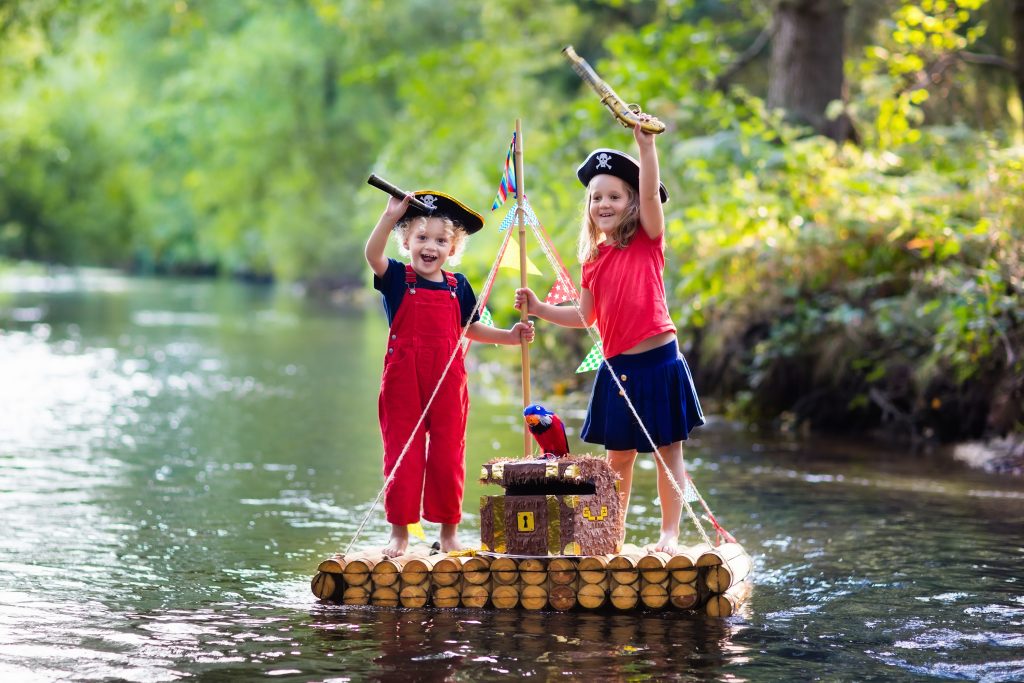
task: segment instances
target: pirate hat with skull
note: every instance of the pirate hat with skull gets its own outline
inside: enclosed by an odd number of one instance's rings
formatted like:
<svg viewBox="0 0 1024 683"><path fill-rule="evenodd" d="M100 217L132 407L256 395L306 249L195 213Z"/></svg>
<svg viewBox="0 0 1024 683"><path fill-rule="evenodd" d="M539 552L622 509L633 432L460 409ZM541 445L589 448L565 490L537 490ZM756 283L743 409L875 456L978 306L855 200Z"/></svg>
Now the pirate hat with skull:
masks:
<svg viewBox="0 0 1024 683"><path fill-rule="evenodd" d="M483 217L452 196L433 190L417 190L411 194L432 209L429 213L410 205L398 223L420 216L435 216L448 218L468 234L472 234L480 230L483 226Z"/></svg>
<svg viewBox="0 0 1024 683"><path fill-rule="evenodd" d="M577 176L584 187L588 187L591 180L597 175L606 174L620 178L636 190L639 191L639 165L638 161L626 154L617 150L605 148L601 148L593 151L577 169ZM659 190L662 203L668 202L669 197L664 184L660 184Z"/></svg>

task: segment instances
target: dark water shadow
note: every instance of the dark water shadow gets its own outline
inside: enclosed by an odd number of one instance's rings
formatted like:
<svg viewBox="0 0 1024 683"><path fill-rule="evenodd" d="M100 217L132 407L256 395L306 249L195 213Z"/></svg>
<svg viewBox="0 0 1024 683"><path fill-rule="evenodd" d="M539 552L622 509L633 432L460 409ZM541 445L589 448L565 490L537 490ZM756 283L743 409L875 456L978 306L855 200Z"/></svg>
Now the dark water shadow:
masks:
<svg viewBox="0 0 1024 683"><path fill-rule="evenodd" d="M322 647L345 660L345 669L333 672L358 679L439 681L529 677L608 680L638 677L680 680L721 680L728 667L746 662L746 647L734 643L734 635L745 627L741 618L721 620L688 613L543 612L492 610L389 609L385 608L320 606L312 614L311 628L320 634Z"/></svg>

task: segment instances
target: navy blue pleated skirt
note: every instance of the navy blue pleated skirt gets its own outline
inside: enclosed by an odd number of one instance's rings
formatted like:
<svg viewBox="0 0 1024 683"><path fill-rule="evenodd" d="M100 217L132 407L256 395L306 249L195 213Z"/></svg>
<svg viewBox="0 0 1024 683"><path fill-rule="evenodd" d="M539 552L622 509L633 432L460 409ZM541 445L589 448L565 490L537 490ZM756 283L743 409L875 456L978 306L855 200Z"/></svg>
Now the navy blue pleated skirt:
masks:
<svg viewBox="0 0 1024 683"><path fill-rule="evenodd" d="M658 447L687 439L689 431L705 422L687 363L674 340L663 346L638 354L629 355L621 354L608 360L648 432ZM606 365L601 365L593 387L588 411L581 435L582 441L602 445L609 450L635 450L646 453L653 452L651 444L641 428Z"/></svg>

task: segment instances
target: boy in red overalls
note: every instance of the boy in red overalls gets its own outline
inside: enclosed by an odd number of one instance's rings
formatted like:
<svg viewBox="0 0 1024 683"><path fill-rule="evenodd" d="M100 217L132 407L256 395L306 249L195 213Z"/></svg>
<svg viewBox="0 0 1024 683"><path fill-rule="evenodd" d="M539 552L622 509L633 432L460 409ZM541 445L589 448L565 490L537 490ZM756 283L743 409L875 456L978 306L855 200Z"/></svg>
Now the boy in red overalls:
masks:
<svg viewBox="0 0 1024 683"><path fill-rule="evenodd" d="M441 525L440 544L442 552L461 549L456 530L461 518L465 473L465 433L469 402L463 352L459 342L462 330L468 323L467 338L485 343L515 345L534 339L533 326L519 322L507 331L492 327L471 316L476 305L476 297L464 275L441 270L448 259L455 263L467 236L482 228L483 218L454 198L428 189L412 194L433 209L429 214L410 206L408 196L402 200L392 197L365 245L365 257L374 275L374 288L382 292L390 327L379 400L379 416L384 445L384 474L390 480L384 495L386 517L392 526L390 541L383 551L386 556L399 556L408 548L408 526L421 518ZM403 253L409 255L409 264L385 257L387 238L394 231ZM415 437L409 440L418 422Z"/></svg>

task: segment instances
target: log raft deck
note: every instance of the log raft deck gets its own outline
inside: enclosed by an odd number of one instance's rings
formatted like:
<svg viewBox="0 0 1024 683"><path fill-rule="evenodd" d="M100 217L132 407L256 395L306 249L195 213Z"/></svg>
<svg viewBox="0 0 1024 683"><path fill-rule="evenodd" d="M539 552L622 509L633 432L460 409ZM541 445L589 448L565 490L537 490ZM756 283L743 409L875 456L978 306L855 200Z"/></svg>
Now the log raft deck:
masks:
<svg viewBox="0 0 1024 683"><path fill-rule="evenodd" d="M325 603L387 607L487 608L566 611L570 610L657 611L668 610L702 612L713 617L727 617L736 613L752 592L752 560L739 543L725 543L714 547L704 544L681 548L676 555L650 551L626 544L619 553L578 557L518 557L494 554L431 554L427 546L416 546L400 557L386 558L377 550L335 555L321 562L310 586L315 596Z"/></svg>

